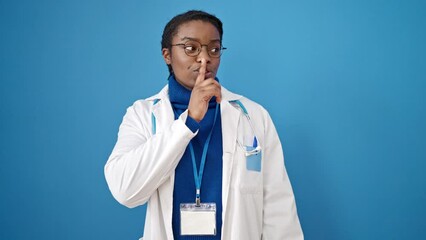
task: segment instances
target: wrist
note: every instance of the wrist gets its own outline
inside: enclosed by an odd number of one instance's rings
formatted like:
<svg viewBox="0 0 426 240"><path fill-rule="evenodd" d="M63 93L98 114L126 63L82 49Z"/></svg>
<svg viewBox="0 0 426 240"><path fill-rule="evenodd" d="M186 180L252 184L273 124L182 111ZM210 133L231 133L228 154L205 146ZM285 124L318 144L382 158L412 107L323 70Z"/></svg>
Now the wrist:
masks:
<svg viewBox="0 0 426 240"><path fill-rule="evenodd" d="M188 128L194 133L200 128L200 126L199 122L198 122L194 119L188 115L187 119L186 117L186 121L185 123Z"/></svg>
<svg viewBox="0 0 426 240"><path fill-rule="evenodd" d="M188 111L188 117L192 118L194 120L198 123L202 120L201 118L196 116L189 110Z"/></svg>

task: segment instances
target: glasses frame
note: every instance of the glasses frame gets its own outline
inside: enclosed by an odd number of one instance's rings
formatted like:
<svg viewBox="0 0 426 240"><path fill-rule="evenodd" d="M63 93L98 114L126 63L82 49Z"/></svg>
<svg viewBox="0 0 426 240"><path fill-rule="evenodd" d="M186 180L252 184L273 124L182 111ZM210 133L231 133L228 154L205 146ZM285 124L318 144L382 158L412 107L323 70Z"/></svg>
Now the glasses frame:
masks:
<svg viewBox="0 0 426 240"><path fill-rule="evenodd" d="M198 49L197 53L192 55L188 54L185 48L185 47L187 44L187 41L186 43L180 43L170 45L173 46L182 46L184 51L187 56L191 57L195 57L199 55L201 53L203 46L205 46L207 50L208 55L213 58L220 58L223 53L223 50L226 50L227 48L222 46L221 42L220 45L220 54L217 56L213 56L211 55L209 50L208 47L211 43L207 44L202 44L199 42L195 40L190 40L189 42L195 42L197 43L202 47L198 48Z"/></svg>

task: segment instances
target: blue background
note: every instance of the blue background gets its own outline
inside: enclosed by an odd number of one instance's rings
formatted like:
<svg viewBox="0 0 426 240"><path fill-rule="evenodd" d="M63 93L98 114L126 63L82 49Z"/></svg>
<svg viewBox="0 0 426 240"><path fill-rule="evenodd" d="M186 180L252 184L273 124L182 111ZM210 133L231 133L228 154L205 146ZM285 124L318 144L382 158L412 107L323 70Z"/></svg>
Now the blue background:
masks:
<svg viewBox="0 0 426 240"><path fill-rule="evenodd" d="M137 239L143 232L145 207L128 209L118 204L109 193L103 174L103 167L114 145L119 125L127 107L137 99L151 96L166 84L167 70L161 56L160 41L164 25L175 15L189 9L202 9L216 14L224 23L224 45L229 48L223 56L219 76L223 85L260 103L268 109L275 123L284 147L287 169L293 185L300 219L307 239L341 240L346 239L418 239L426 237L426 163L426 82L426 1L381 0L305 1L252 0L180 1L98 1L94 0L64 1L12 1L0 0L0 145L0 190L0 239Z"/></svg>

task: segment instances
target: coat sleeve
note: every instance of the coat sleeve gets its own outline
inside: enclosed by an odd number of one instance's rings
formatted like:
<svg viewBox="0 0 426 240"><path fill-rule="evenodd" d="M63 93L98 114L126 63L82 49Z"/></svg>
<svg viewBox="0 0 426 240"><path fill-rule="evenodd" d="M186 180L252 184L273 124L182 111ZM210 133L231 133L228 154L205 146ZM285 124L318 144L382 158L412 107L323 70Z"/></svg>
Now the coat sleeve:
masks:
<svg viewBox="0 0 426 240"><path fill-rule="evenodd" d="M189 142L196 135L184 124L187 116L187 111L181 114L167 129L152 136L150 132L146 130L151 126L149 110L144 108L148 108L148 104L143 104L136 102L133 106L128 108L119 129L118 138L115 146L104 168L105 177L110 190L115 199L122 204L128 207L132 208L146 203L159 186L163 183L172 175L184 152Z"/></svg>
<svg viewBox="0 0 426 240"><path fill-rule="evenodd" d="M265 125L264 156L264 193L263 228L263 240L299 240L304 238L298 217L293 192L284 164L284 158L280 140L274 125L269 115L265 110L265 117L264 121Z"/></svg>

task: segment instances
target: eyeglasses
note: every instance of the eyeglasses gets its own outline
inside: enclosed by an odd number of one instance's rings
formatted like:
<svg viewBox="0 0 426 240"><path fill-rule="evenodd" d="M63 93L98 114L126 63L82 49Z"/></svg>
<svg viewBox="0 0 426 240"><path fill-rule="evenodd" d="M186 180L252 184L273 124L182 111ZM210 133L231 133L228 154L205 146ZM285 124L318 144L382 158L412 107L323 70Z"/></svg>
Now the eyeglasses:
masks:
<svg viewBox="0 0 426 240"><path fill-rule="evenodd" d="M191 40L184 43L175 44L170 46L182 46L186 55L191 56L189 57L194 57L199 55L201 51L203 46L206 46L207 48L208 55L213 58L219 58L223 52L223 50L226 50L227 48L222 47L220 42L218 41L214 41L206 45L204 45L195 40Z"/></svg>

